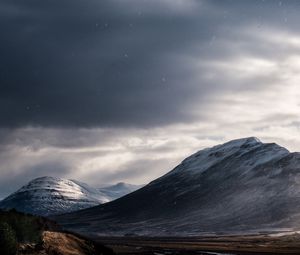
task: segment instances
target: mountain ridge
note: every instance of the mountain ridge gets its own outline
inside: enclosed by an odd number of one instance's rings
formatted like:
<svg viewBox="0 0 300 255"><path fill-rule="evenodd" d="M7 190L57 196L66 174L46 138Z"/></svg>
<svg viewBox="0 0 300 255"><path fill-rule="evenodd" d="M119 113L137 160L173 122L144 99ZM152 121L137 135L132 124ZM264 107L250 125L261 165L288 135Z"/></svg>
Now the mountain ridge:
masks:
<svg viewBox="0 0 300 255"><path fill-rule="evenodd" d="M274 143L263 143L256 138L250 137L232 141L196 152L184 160L170 172L155 180L139 190L115 201L88 209L55 217L63 226L72 230L91 235L148 235L152 236L171 235L197 235L207 233L225 232L229 233L242 231L255 232L300 228L300 185L300 153L291 153L286 149ZM294 224L299 221L299 225Z"/></svg>

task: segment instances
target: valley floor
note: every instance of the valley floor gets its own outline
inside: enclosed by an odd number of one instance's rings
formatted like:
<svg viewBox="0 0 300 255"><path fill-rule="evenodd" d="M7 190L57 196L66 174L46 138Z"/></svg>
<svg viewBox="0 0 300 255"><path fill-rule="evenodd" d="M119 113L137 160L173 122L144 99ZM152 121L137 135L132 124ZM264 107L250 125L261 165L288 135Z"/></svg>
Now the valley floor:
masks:
<svg viewBox="0 0 300 255"><path fill-rule="evenodd" d="M114 250L116 254L125 255L174 255L217 255L221 254L232 255L237 255L280 254L300 254L300 234L292 234L294 235L276 236L263 235L243 236L219 236L208 237L166 238L168 237L160 238L132 237L99 237L96 241L100 242Z"/></svg>

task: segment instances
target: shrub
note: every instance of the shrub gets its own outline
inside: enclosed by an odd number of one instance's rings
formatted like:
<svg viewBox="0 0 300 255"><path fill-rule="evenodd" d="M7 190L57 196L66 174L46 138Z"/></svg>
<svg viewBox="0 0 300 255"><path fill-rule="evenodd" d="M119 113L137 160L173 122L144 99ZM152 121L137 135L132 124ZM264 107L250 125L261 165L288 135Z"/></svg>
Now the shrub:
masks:
<svg viewBox="0 0 300 255"><path fill-rule="evenodd" d="M0 222L5 222L12 228L16 235L16 238L19 243L39 243L41 240L41 228L38 217L36 217L24 214L19 213L15 211L11 211L7 212L0 212Z"/></svg>
<svg viewBox="0 0 300 255"><path fill-rule="evenodd" d="M17 244L16 235L15 233L9 224L5 222L0 222L0 254L3 255L15 255L17 251Z"/></svg>

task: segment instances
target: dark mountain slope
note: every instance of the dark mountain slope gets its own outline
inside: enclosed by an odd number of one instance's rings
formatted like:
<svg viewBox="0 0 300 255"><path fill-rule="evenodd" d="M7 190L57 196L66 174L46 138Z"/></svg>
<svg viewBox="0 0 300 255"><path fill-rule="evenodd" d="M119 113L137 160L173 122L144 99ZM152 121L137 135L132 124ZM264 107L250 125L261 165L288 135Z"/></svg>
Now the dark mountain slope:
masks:
<svg viewBox="0 0 300 255"><path fill-rule="evenodd" d="M68 228L85 234L116 235L132 234L143 235L196 235L208 232L271 231L300 228L300 153L293 153L274 143L265 144L254 138L246 138L233 141L207 149L199 151L186 159L172 171L137 191L115 201L103 205L73 213L60 216L55 219Z"/></svg>

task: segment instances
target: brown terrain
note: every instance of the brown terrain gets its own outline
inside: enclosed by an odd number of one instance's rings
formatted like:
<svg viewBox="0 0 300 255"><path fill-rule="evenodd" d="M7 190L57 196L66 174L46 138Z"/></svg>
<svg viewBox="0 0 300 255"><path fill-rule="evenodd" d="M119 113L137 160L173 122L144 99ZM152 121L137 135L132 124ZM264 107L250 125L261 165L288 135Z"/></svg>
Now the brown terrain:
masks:
<svg viewBox="0 0 300 255"><path fill-rule="evenodd" d="M115 253L124 255L135 254L139 254L148 255L152 254L156 255L171 254L181 255L206 254L231 254L235 255L266 254L295 254L293 255L300 254L300 234L294 234L278 237L266 235L238 236L216 236L210 237L166 238L168 237L160 238L130 237L116 237L112 238L106 237L97 238L97 241L113 249Z"/></svg>
<svg viewBox="0 0 300 255"><path fill-rule="evenodd" d="M69 233L55 232L47 231L42 232L42 244L20 244L19 247L18 254L23 255L23 254L32 255L97 255L114 254L111 250L104 247L101 247L93 242Z"/></svg>
<svg viewBox="0 0 300 255"><path fill-rule="evenodd" d="M2 239L2 245L0 245L0 255L15 254L15 253L5 251L5 247L18 247L17 255L111 255L115 254L124 255L193 255L224 254L228 255L273 254L296 254L300 255L300 234L287 232L283 235L270 234L266 233L257 235L228 235L193 237L147 237L137 236L107 237L91 236L87 238L71 232L66 232L62 229L53 221L40 217L19 213L15 211L3 212L0 211L0 242ZM6 238L4 243L2 238Z"/></svg>
<svg viewBox="0 0 300 255"><path fill-rule="evenodd" d="M57 224L53 221L42 217L21 213L14 210L8 211L0 211L0 255L11 255L15 254L22 255L96 255L113 255L114 253L111 249L87 238L71 233L65 231Z"/></svg>

